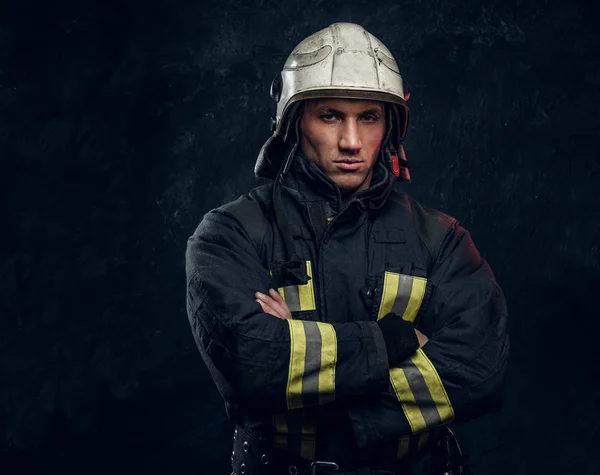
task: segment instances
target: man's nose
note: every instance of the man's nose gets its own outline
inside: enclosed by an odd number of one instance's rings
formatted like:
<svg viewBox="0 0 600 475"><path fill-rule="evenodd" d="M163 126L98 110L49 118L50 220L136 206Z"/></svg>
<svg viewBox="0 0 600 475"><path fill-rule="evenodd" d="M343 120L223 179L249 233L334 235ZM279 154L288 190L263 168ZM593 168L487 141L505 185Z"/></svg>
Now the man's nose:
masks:
<svg viewBox="0 0 600 475"><path fill-rule="evenodd" d="M360 138L357 121L352 120L348 120L344 122L344 123L339 143L339 148L342 150L357 152L361 149L362 145Z"/></svg>

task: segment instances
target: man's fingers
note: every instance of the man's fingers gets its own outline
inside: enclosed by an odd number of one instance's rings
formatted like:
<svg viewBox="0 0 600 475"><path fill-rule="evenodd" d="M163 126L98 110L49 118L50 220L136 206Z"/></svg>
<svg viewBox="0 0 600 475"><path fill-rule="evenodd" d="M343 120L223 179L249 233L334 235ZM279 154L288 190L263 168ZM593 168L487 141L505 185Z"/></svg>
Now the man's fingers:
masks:
<svg viewBox="0 0 600 475"><path fill-rule="evenodd" d="M268 303L257 298L256 300L266 312L267 309L269 312L273 312L274 310Z"/></svg>
<svg viewBox="0 0 600 475"><path fill-rule="evenodd" d="M258 302L267 306L271 311L268 312L265 310L266 313L276 314L279 318L286 319L291 318L291 313L285 301L273 288L269 290L270 295L266 295L256 291L255 296Z"/></svg>
<svg viewBox="0 0 600 475"><path fill-rule="evenodd" d="M274 309L266 303L262 301L257 298L256 301L261 307L263 311L264 312L272 315L278 318L285 318L281 315Z"/></svg>
<svg viewBox="0 0 600 475"><path fill-rule="evenodd" d="M281 296L277 291L273 289L269 289L269 293L271 297L272 298L281 305L281 304L285 304L285 302Z"/></svg>
<svg viewBox="0 0 600 475"><path fill-rule="evenodd" d="M291 312L286 302L285 301L277 291L273 289L270 289L269 292L273 300L274 300L278 303L285 315L285 318L291 318Z"/></svg>
<svg viewBox="0 0 600 475"><path fill-rule="evenodd" d="M282 309L274 300L267 296L258 292L256 294L256 300L261 306L261 307L265 313L268 313L281 319L286 319L291 316L286 313L285 309Z"/></svg>
<svg viewBox="0 0 600 475"><path fill-rule="evenodd" d="M428 337L418 330L416 329L414 330L417 336L419 343L419 348L423 347L429 340Z"/></svg>
<svg viewBox="0 0 600 475"><path fill-rule="evenodd" d="M285 301L281 300L282 303L267 295L257 292L257 298L266 303L272 308L276 310L280 315L284 315L286 312L286 306Z"/></svg>

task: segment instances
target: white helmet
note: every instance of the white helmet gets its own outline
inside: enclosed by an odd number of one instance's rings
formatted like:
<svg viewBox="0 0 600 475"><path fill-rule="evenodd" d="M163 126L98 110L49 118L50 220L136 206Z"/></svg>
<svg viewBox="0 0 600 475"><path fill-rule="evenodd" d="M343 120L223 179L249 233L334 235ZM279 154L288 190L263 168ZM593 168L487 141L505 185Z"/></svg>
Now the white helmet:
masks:
<svg viewBox="0 0 600 475"><path fill-rule="evenodd" d="M402 147L408 124L408 108L406 104L409 94L405 87L396 62L388 48L375 37L360 26L352 23L335 23L313 34L297 45L287 59L282 72L275 77L271 86L271 95L277 103L277 115L272 120L273 136L269 138L260 151L255 168L255 175L274 179L282 168L282 162L287 158L282 170L286 170L298 144L298 106L302 100L327 97L378 100L388 104L386 115L388 129L380 152L394 174L401 179L409 180L408 167Z"/></svg>

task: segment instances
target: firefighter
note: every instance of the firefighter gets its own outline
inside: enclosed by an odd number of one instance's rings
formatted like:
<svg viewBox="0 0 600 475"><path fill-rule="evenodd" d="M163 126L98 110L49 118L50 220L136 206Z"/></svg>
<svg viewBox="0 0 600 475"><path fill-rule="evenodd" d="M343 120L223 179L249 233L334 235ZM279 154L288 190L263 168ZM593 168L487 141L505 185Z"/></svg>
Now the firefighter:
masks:
<svg viewBox="0 0 600 475"><path fill-rule="evenodd" d="M235 424L231 462L235 475L370 474L437 474L462 472L459 448L446 425L452 421L464 421L498 408L509 348L506 302L489 266L481 257L467 231L452 217L419 204L414 198L394 188L397 181L411 181L403 146L408 124L407 92L393 55L378 39L354 23L336 23L306 38L294 49L270 89L278 107L272 134L259 153L254 173L272 181L206 214L188 241L186 254L187 310L195 341Z"/></svg>

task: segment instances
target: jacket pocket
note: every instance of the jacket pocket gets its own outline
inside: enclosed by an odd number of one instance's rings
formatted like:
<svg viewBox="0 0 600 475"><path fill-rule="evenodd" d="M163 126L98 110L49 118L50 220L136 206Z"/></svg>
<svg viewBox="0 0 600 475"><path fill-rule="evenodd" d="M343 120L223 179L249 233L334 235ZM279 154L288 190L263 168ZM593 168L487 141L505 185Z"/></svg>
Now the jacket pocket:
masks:
<svg viewBox="0 0 600 475"><path fill-rule="evenodd" d="M311 278L306 284L300 285L291 285L277 288L277 290L288 306L291 312L299 312L316 311L316 299L314 285L314 280L311 261L307 260L305 264L306 266L306 273Z"/></svg>

